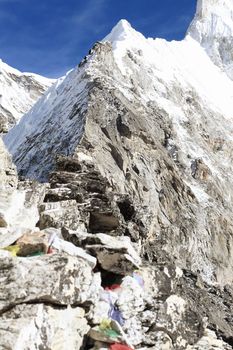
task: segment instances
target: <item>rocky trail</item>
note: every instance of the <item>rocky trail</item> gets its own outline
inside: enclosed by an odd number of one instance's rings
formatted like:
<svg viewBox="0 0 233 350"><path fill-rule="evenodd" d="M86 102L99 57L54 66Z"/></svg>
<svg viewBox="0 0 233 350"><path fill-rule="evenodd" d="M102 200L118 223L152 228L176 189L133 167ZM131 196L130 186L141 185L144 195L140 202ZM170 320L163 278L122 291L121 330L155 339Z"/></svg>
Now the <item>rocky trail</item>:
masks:
<svg viewBox="0 0 233 350"><path fill-rule="evenodd" d="M74 158L59 157L56 172L52 174L50 184L41 185L17 183L17 177L9 156L4 149L5 161L1 181L10 194L20 198L23 194L24 201L19 202L18 215L29 215L27 223L12 223L12 218L8 213L12 211L11 205L15 205L15 200L1 211L0 243L5 249L0 250L1 267L0 308L0 329L1 349L63 349L69 345L70 349L186 349L230 349L232 344L232 326L230 308L233 296L231 287L227 286L222 289L206 284L199 275L189 270L182 270L169 255L162 251L158 254L155 240L138 243L137 232L139 223L129 199L110 192L109 185L91 165L88 158L81 162ZM35 203L40 203L38 222L34 221ZM129 236L119 234L125 230ZM126 346L121 348L119 344Z"/></svg>

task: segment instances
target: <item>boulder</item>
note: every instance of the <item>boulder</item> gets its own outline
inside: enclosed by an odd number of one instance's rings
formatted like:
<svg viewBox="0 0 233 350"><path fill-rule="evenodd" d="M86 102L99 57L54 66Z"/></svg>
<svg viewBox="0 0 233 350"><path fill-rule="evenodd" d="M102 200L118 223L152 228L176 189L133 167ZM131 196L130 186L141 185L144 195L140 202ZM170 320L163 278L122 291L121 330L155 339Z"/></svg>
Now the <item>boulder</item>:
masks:
<svg viewBox="0 0 233 350"><path fill-rule="evenodd" d="M24 257L37 252L42 252L46 254L48 250L49 245L48 236L45 232L41 231L37 232L32 232L24 234L24 235L17 240L16 244L19 245L20 250L19 251L18 256L22 256Z"/></svg>
<svg viewBox="0 0 233 350"><path fill-rule="evenodd" d="M97 261L95 257L91 256L91 255L86 253L84 249L77 247L70 242L64 241L64 240L57 237L56 236L52 244L52 247L56 249L60 252L63 252L73 256L75 256L81 259L84 259L89 264L92 269L96 266Z"/></svg>
<svg viewBox="0 0 233 350"><path fill-rule="evenodd" d="M86 245L86 249L90 250L90 252L94 254L103 269L115 273L124 275L132 271L140 266L141 260L139 256L133 247L129 238L127 237L113 237L102 233L94 235L89 235L87 240L89 244Z"/></svg>
<svg viewBox="0 0 233 350"><path fill-rule="evenodd" d="M66 226L76 229L80 226L81 222L80 213L76 200L63 200L59 202L48 202L41 204L39 208L40 214L40 218L38 224L41 230L50 227L60 228Z"/></svg>
<svg viewBox="0 0 233 350"><path fill-rule="evenodd" d="M40 304L25 304L17 305L12 309L3 314L0 320L0 349L29 350L36 350L40 349L55 350L60 350L73 349L78 350L81 348L83 341L83 336L88 332L89 327L85 318L85 311L81 308L77 307L73 308L69 307L54 307L38 303Z"/></svg>
<svg viewBox="0 0 233 350"><path fill-rule="evenodd" d="M58 305L79 305L92 303L98 299L98 294L101 282L99 274L94 274L88 262L82 259L62 253L45 255L39 257L23 258L12 258L9 253L4 251L0 251L0 313L8 308L21 303L30 302L46 302Z"/></svg>

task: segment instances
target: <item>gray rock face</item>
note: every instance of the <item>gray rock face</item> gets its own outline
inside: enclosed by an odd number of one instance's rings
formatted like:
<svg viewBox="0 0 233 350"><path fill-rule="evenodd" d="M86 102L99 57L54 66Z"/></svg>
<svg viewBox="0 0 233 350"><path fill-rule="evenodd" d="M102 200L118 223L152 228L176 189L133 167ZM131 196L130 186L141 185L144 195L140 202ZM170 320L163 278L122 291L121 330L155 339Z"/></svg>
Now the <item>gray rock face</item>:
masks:
<svg viewBox="0 0 233 350"><path fill-rule="evenodd" d="M57 171L50 176L51 187L46 196L46 204L42 208L40 227L51 226L57 227L66 226L76 230L82 224L90 232L110 232L116 234L124 232L134 240L146 240L154 241L155 255L162 249L176 257L184 267L200 270L205 279L211 282L215 273L219 283L223 280L231 280L231 272L232 257L230 245L232 228L230 203L223 195L226 186L230 187L229 178L224 182L210 172L204 162L195 160L193 168L186 166L182 160L174 161L167 150L166 145L168 136L175 132L166 114L153 108L142 109L139 115L133 105L118 91L111 91L97 87L93 87L86 118L85 133L72 159L58 160ZM131 137L125 137L121 127L122 123L130 129ZM72 220L72 210L75 214L76 220ZM117 118L121 118L121 124L117 124ZM112 53L105 53L105 58ZM220 249L219 238L222 242ZM85 156L88 160L81 160ZM223 229L224 235L220 233Z"/></svg>

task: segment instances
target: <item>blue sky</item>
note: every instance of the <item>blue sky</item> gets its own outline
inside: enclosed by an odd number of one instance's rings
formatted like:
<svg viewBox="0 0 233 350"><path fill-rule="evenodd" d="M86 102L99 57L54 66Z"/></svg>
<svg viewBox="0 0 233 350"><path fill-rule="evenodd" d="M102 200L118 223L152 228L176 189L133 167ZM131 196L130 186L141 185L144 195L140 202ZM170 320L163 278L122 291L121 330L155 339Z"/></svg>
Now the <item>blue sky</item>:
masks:
<svg viewBox="0 0 233 350"><path fill-rule="evenodd" d="M81 0L0 0L0 58L10 65L23 71L33 72L50 77L57 77L62 75L67 71L77 65L96 41L105 37L119 20L123 18L128 20L134 28L149 37L161 37L170 40L182 39L195 12L196 0Z"/></svg>

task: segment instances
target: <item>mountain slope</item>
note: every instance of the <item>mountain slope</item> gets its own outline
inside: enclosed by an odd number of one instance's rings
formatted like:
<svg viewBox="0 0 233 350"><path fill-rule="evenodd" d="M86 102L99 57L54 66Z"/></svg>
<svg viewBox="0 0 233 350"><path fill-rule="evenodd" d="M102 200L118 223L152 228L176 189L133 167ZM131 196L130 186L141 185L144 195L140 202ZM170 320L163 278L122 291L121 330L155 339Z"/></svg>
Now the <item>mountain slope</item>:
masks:
<svg viewBox="0 0 233 350"><path fill-rule="evenodd" d="M181 98L190 100L190 106L183 106L187 109L192 109L191 98L199 97L201 105L208 104L208 110L217 111L216 120L221 136L224 126L228 129L233 99L232 90L232 82L223 74L217 68L209 59L205 52L195 41L188 37L182 42L175 42L169 43L160 39L146 39L140 34L134 31L127 22L121 21L106 40L113 42L113 57L107 57L111 60L105 64L115 66L112 74L108 76L98 61L98 52L112 50L108 45L98 44L82 67L77 68L68 74L64 81L60 81L50 89L46 96L40 100L37 104L16 128L5 137L6 143L14 156L20 169L20 156L27 154L23 161L24 174L30 176L30 172L34 171L40 177L39 161L30 166L30 158L37 147L31 149L31 137L36 138L46 151L51 146L59 153L71 154L80 138L73 126L77 119L81 122L80 116L85 110L85 99L96 79L104 79L112 88L116 88L126 94L128 98L137 99L144 105L151 102L157 103L160 108L164 108L173 114L172 118L174 123L184 124L187 111L183 109L176 93L172 96L174 90L183 90L184 94ZM48 157L42 157L44 162L43 173L51 162L51 154L49 151ZM69 138L74 138L74 141L68 142ZM218 132L216 128L215 134L218 139ZM30 147L30 153L27 153L27 147ZM180 127L181 137L184 136ZM69 145L62 145L67 141ZM230 136L232 131L229 125ZM218 92L225 90L224 94ZM200 120L201 116L196 115ZM58 138L58 142L53 141Z"/></svg>
<svg viewBox="0 0 233 350"><path fill-rule="evenodd" d="M53 84L54 80L45 78L35 74L29 73L22 73L15 69L9 66L0 60L0 133L7 131L19 121L20 117L28 111L45 91Z"/></svg>
<svg viewBox="0 0 233 350"><path fill-rule="evenodd" d="M233 325L230 308L232 303L233 233L232 204L233 194L232 122L233 82L227 73L215 61L217 53L210 54L194 35L200 15L215 4L214 0L198 1L196 17L186 38L180 42L167 42L161 39L147 39L133 29L127 21L122 20L102 42L96 44L79 66L54 85L4 138L21 175L49 183L37 226L41 229L53 227L61 230L64 237L79 246L83 239L91 250L89 243L93 239L98 247L99 238L93 235L104 233L110 236L129 236L139 251L145 265L152 269L159 286L151 286L158 291L153 302L148 298L146 310L154 321L148 326L148 317L139 313L128 327L127 333L134 345L151 346L157 342L155 349L161 349L159 339L169 339L168 349L212 349L213 342L204 341L212 337L204 334L204 318L208 319L208 327L229 344L216 343L220 349L228 349L232 344ZM223 17L221 7L215 6L217 17L223 21L230 16L232 6ZM215 42L217 36L209 34L208 40ZM186 301L173 298L176 293ZM174 326L173 321L178 319L178 325ZM169 317L164 316L165 308Z"/></svg>
<svg viewBox="0 0 233 350"><path fill-rule="evenodd" d="M230 216L233 195L232 156L232 125L233 82L213 63L200 45L188 35L182 42L169 42L159 39L146 39L126 22L122 19L102 43L96 44L84 62L51 88L47 93L5 138L6 144L11 152L21 174L27 177L45 180L55 165L56 154L75 155L85 142L90 145L88 152L96 166L109 182L113 182L120 193L128 193L139 198L139 202L149 208L144 220L149 223L149 232L160 230L160 224L154 222L154 212L160 211L163 217L160 197L168 185L152 180L157 172L158 148L164 164L172 162L171 166L179 183L185 194L184 201L188 200L188 212L193 210L194 203L197 210L193 219L196 223L189 234L188 241L183 243L190 252L190 262L195 270L200 270L206 280L211 281L214 277L221 281L231 280L230 270L233 264L232 250L228 250L233 225ZM222 221L227 232L224 249L218 247ZM212 259L205 257L199 244L204 240ZM182 237L181 223L177 213L175 228ZM165 226L173 227L173 219L169 218ZM131 181L127 179L128 171L133 172ZM166 182L173 181L167 171ZM195 232L199 232L202 237L198 240ZM211 263L211 259L218 260L217 265ZM182 257L182 252L179 247L177 254ZM227 253L228 258L226 266L224 257ZM183 216L193 217L189 212ZM218 264L219 273L215 272ZM213 210L216 216L212 219ZM134 165L138 171L133 171Z"/></svg>

